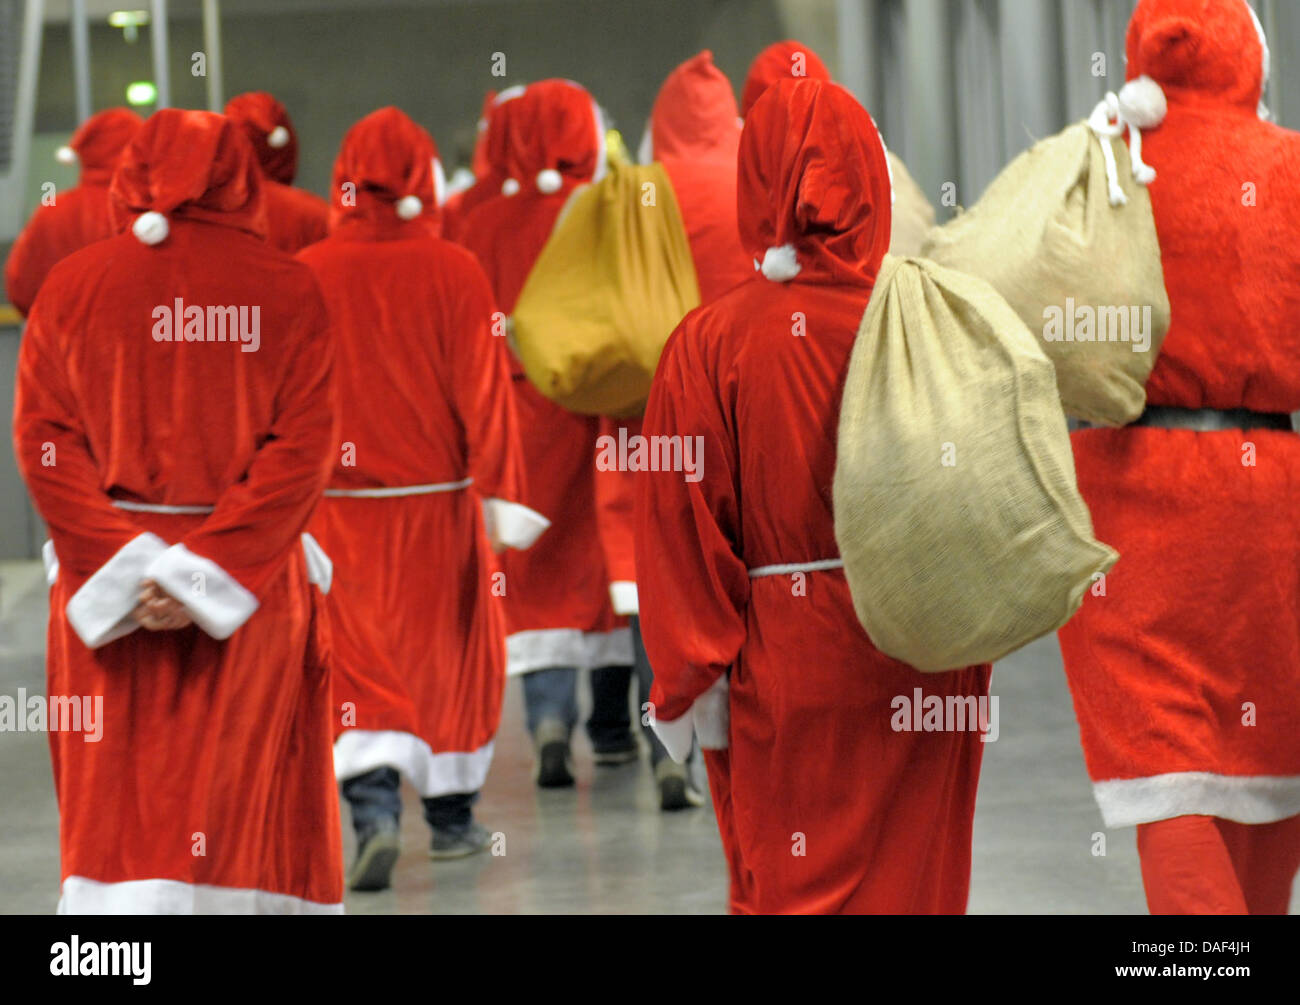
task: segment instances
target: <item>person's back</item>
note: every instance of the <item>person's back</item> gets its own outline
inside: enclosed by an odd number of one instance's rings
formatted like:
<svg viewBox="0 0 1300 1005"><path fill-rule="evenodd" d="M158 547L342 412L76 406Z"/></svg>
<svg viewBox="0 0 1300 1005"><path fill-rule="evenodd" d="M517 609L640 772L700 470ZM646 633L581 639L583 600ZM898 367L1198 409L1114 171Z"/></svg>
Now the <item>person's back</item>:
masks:
<svg viewBox="0 0 1300 1005"><path fill-rule="evenodd" d="M732 909L743 912L951 912L964 910L980 745L974 731L918 734L891 729L891 700L920 688L932 697L973 702L987 691L987 666L927 677L877 651L857 622L836 547L831 499L840 396L851 349L888 241L890 188L883 150L869 117L845 91L832 85L808 81L777 84L756 106L742 139L739 183L742 242L763 264L762 273L688 315L666 346L642 427L659 466L639 476L637 563L644 639L656 673L652 696L656 727L674 757L685 757L694 732L704 749L732 878ZM808 854L792 853L792 835L800 835ZM662 463L668 455L689 461L678 467Z"/></svg>
<svg viewBox="0 0 1300 1005"><path fill-rule="evenodd" d="M41 285L55 264L73 252L113 234L108 195L110 182L118 157L142 123L139 117L125 109L110 109L92 116L81 125L66 148L61 148L60 155L77 161L81 167L78 185L55 196L53 202L39 207L12 247L5 268L6 287L11 302L24 316L29 312Z"/></svg>
<svg viewBox="0 0 1300 1005"><path fill-rule="evenodd" d="M339 441L331 482L311 527L336 564L338 584L329 597L336 666L335 698L353 711L338 727L334 761L358 836L358 856L348 881L353 890L386 888L398 853L399 772L423 797L435 858L456 857L486 848L488 832L472 820L471 803L487 777L504 689L504 616L491 592L494 564L484 522L495 546L525 547L544 522L518 504L525 488L505 339L493 333L495 309L486 277L470 253L437 237L436 150L431 136L391 106L367 115L347 133L334 169L336 227L329 237L299 254L321 281L338 347Z"/></svg>
<svg viewBox="0 0 1300 1005"><path fill-rule="evenodd" d="M342 911L337 806L329 760L327 670L322 662L314 581L327 588L324 568L301 535L325 484L334 432L331 343L322 297L309 270L261 241L259 182L247 142L219 115L166 110L149 121L128 149L111 186L115 217L130 229L73 255L56 267L37 298L21 349L15 422L15 453L50 533L51 621L48 672L50 693L103 695L102 739L94 744L61 733L53 739L60 810L64 909L73 912ZM196 856L190 847L200 831L211 854ZM166 614L154 620L146 611L155 600Z"/></svg>

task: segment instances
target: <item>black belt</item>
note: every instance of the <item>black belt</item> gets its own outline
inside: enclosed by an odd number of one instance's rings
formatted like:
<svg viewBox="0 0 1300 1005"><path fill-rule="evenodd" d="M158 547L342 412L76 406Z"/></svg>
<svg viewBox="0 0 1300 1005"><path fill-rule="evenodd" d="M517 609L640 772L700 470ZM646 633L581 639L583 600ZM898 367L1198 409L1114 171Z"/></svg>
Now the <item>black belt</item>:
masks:
<svg viewBox="0 0 1300 1005"><path fill-rule="evenodd" d="M1293 431L1291 416L1287 413L1257 412L1246 409L1192 409L1163 406L1149 406L1130 425L1190 430L1204 432L1232 430L1272 429L1286 431ZM1080 428L1102 428L1086 422L1080 422Z"/></svg>

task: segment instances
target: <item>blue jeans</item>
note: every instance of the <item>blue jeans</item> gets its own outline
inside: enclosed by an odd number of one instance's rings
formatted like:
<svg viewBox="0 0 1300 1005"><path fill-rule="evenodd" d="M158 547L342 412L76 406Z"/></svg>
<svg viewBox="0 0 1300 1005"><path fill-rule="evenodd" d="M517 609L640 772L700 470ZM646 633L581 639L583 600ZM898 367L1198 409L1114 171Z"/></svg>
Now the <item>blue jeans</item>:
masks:
<svg viewBox="0 0 1300 1005"><path fill-rule="evenodd" d="M635 666L615 666L592 669L591 676L593 707L585 729L596 750L608 749L624 743L631 727L629 708L629 690L634 673L637 681L638 717L651 749L651 763L656 764L666 755L666 751L640 713L648 700L653 674L640 636L639 619L633 617L631 621ZM534 671L523 675L527 728L533 734L542 721L556 721L572 732L578 721L577 670L571 667L557 667Z"/></svg>
<svg viewBox="0 0 1300 1005"><path fill-rule="evenodd" d="M343 794L350 807L353 825L359 841L364 841L389 820L395 827L399 824L402 807L400 793L400 775L394 768L384 766L345 780L342 784ZM468 825L472 818L472 806L478 797L478 792L451 794L423 799L424 817L432 828L460 829Z"/></svg>

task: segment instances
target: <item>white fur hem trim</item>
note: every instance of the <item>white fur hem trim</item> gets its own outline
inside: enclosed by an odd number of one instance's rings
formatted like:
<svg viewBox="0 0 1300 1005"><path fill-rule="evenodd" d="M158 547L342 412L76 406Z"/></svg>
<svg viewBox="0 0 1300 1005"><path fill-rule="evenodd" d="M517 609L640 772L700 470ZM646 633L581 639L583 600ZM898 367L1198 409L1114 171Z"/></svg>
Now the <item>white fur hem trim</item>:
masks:
<svg viewBox="0 0 1300 1005"><path fill-rule="evenodd" d="M651 720L652 728L672 758L679 763L686 763L697 735L702 749L720 750L729 748L729 679L722 675L704 692L698 696L685 714L674 720L665 721L656 717Z"/></svg>
<svg viewBox="0 0 1300 1005"><path fill-rule="evenodd" d="M612 581L609 587L611 602L615 613L619 615L630 616L639 614L639 597L636 583L631 581Z"/></svg>
<svg viewBox="0 0 1300 1005"><path fill-rule="evenodd" d="M1106 827L1132 826L1187 815L1214 816L1244 824L1270 823L1300 814L1300 776L1223 775L1205 772L1178 772L1138 778L1094 782L1093 789Z"/></svg>
<svg viewBox="0 0 1300 1005"><path fill-rule="evenodd" d="M551 523L546 517L524 505L495 498L483 499L483 511L485 526L490 542L521 550L531 547Z"/></svg>
<svg viewBox="0 0 1300 1005"><path fill-rule="evenodd" d="M69 600L65 608L68 621L88 648L94 649L134 631L139 625L128 617L138 603L141 583L154 562L167 551L166 543L154 534L145 532L131 539L86 581ZM56 576L58 564L55 557L54 566Z"/></svg>
<svg viewBox="0 0 1300 1005"><path fill-rule="evenodd" d="M216 563L192 552L182 544L167 549L151 563L145 573L146 577L155 580L162 589L185 607L199 627L215 639L226 639L247 621L260 605L257 598Z"/></svg>
<svg viewBox="0 0 1300 1005"><path fill-rule="evenodd" d="M514 633L507 637L507 675L514 676L542 669L569 667L584 671L607 666L631 666L634 662L633 645L629 628L625 627L602 633L586 632L572 628L534 630Z"/></svg>
<svg viewBox="0 0 1300 1005"><path fill-rule="evenodd" d="M343 903L320 903L289 895L258 890L187 883L173 880L153 879L106 883L78 876L70 876L63 881L57 913L75 915L138 914L176 915L187 914L344 914Z"/></svg>
<svg viewBox="0 0 1300 1005"><path fill-rule="evenodd" d="M335 776L341 781L386 766L396 769L407 778L423 798L479 791L485 784L493 754L493 740L475 751L435 753L423 739L405 732L348 729L336 741L334 747Z"/></svg>

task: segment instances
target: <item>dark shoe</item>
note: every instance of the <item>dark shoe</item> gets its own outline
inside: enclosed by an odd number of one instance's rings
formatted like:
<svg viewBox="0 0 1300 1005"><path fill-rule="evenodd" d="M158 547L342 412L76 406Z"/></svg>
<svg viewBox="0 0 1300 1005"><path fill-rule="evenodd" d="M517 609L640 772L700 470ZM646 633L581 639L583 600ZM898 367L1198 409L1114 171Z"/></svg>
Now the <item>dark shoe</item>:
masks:
<svg viewBox="0 0 1300 1005"><path fill-rule="evenodd" d="M391 875L400 853L400 840L396 821L382 823L369 831L365 836L360 837L357 856L348 878L349 889L360 892L370 892L388 889L391 884Z"/></svg>
<svg viewBox="0 0 1300 1005"><path fill-rule="evenodd" d="M436 860L441 860L461 858L483 851L491 844L492 836L483 826L476 822L472 821L463 827L451 828L444 827L434 828L429 858Z"/></svg>
<svg viewBox="0 0 1300 1005"><path fill-rule="evenodd" d="M543 788L557 788L568 787L574 784L568 729L556 722L541 722L538 727L534 737L536 749L536 784Z"/></svg>
<svg viewBox="0 0 1300 1005"><path fill-rule="evenodd" d="M660 806L662 811L675 811L703 806L704 801L702 794L693 786L685 765L677 763L666 757L655 767L655 775L660 795Z"/></svg>
<svg viewBox="0 0 1300 1005"><path fill-rule="evenodd" d="M594 748L594 762L600 766L617 766L638 760L640 753L640 749L635 737L629 731L624 737L611 743L602 744Z"/></svg>

